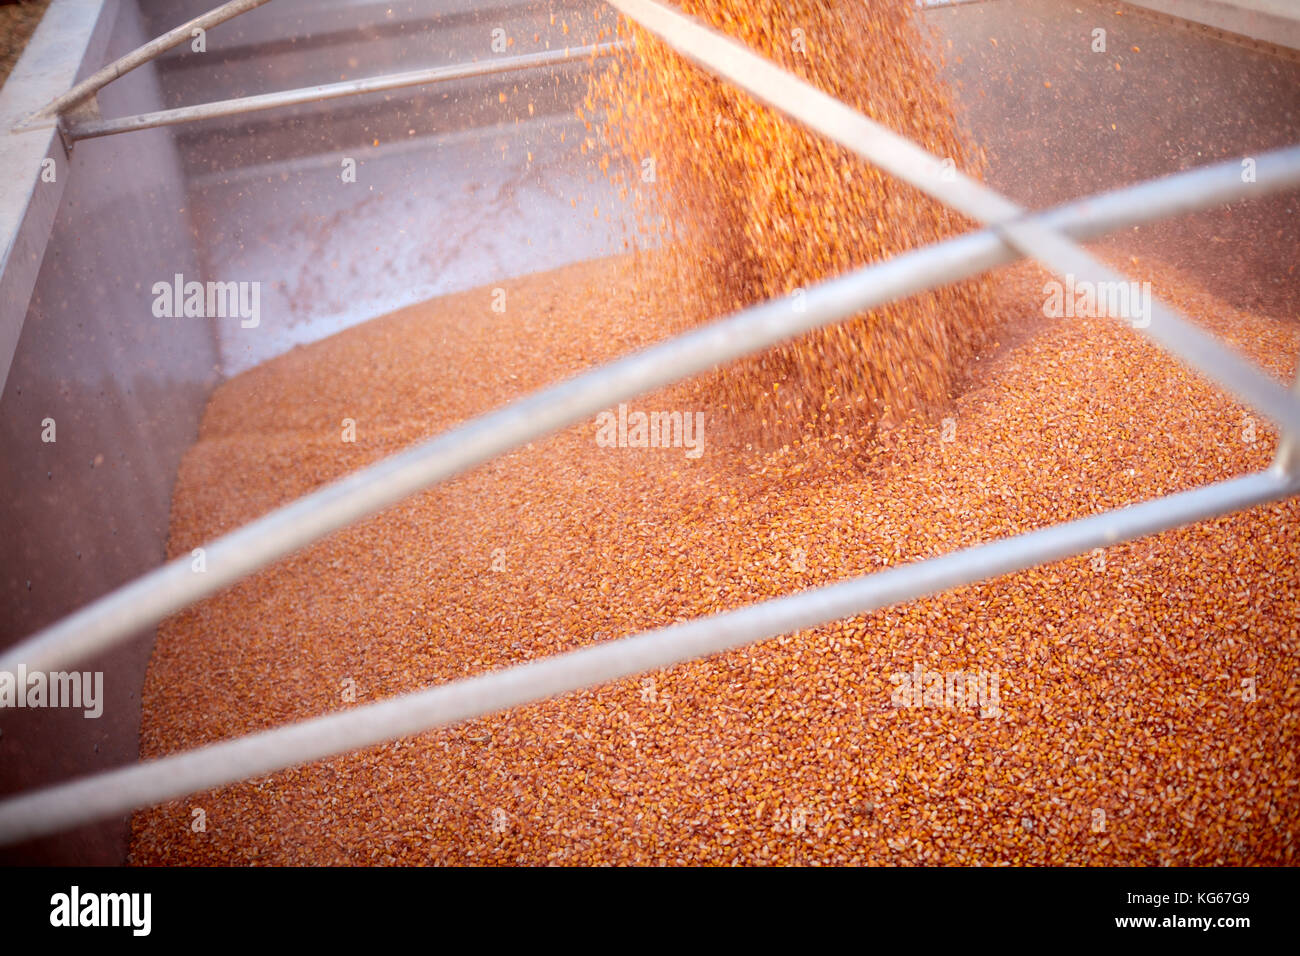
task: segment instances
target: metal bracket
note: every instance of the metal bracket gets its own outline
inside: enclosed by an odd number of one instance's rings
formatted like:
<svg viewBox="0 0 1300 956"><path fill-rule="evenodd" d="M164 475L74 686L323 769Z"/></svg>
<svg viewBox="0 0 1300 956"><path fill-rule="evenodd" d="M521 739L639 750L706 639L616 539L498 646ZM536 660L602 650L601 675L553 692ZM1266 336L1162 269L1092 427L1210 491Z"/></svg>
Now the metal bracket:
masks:
<svg viewBox="0 0 1300 956"><path fill-rule="evenodd" d="M91 95L84 100L69 108L58 116L57 128L66 153L71 154L76 140L83 137L78 136L78 128L81 124L102 119L97 93Z"/></svg>

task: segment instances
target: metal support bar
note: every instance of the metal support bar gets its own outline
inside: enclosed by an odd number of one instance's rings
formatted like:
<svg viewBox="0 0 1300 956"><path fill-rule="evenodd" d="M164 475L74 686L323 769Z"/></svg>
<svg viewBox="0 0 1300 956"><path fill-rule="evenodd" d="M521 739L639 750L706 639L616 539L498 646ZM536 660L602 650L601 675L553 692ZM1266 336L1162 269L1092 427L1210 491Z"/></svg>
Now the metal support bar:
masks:
<svg viewBox="0 0 1300 956"><path fill-rule="evenodd" d="M71 108L94 96L102 88L126 73L154 59L168 50L190 39L194 29L209 29L268 2L270 0L230 0L230 1L175 28L143 45L96 72L28 118L19 128L43 119L48 119L62 114Z"/></svg>
<svg viewBox="0 0 1300 956"><path fill-rule="evenodd" d="M208 570L195 574L187 557L168 563L115 590L7 650L0 658L0 670L55 670L107 648L161 621L164 617L329 534L509 450L586 419L608 407L890 301L972 276L1021 257L994 229L984 229L922 248L808 288L799 312L786 300L766 302L537 392L408 449L313 492L205 545ZM1257 156L1256 183L1242 184L1238 159L1074 202L1033 216L1047 228L1084 240L1118 228L1227 201L1248 191L1255 197L1300 185L1299 146Z"/></svg>
<svg viewBox="0 0 1300 956"><path fill-rule="evenodd" d="M615 680L649 672L958 587L1290 496L1300 490L1300 482L1270 470L1188 491L742 608L642 633L336 713L217 743L0 801L0 844L17 842L175 798Z"/></svg>
<svg viewBox="0 0 1300 956"><path fill-rule="evenodd" d="M308 103L499 73L551 66L574 61L606 56L621 48L620 43L607 43L568 49L547 51L505 58L492 59L339 82L193 105L110 119L93 119L68 124L67 135L75 141L132 131L172 125Z"/></svg>

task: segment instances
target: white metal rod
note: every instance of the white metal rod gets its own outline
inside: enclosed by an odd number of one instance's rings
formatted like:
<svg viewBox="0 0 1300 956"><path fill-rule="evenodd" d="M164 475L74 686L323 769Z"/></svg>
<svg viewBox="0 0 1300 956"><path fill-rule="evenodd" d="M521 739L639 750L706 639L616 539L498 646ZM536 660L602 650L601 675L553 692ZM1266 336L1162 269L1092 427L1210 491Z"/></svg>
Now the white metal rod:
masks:
<svg viewBox="0 0 1300 956"><path fill-rule="evenodd" d="M209 29L268 2L270 0L232 0L175 28L143 45L96 72L37 112L26 122L53 117L62 113L95 95L101 89L117 78L152 60L166 51L191 39L194 29Z"/></svg>
<svg viewBox="0 0 1300 956"><path fill-rule="evenodd" d="M207 571L195 574L188 558L177 559L130 582L6 650L0 658L0 670L56 670L109 647L161 621L166 616L335 531L511 449L591 417L608 407L870 308L982 272L1021 257L993 230L986 229L929 246L810 287L799 313L788 300L764 303L535 393L356 472L205 545ZM1258 156L1257 181L1244 188L1236 160L1126 188L1039 214L1045 226L1082 239L1163 214L1220 202L1249 190L1254 197L1300 185L1300 146Z"/></svg>
<svg viewBox="0 0 1300 956"><path fill-rule="evenodd" d="M1005 239L1022 253L1063 277L1072 276L1079 283L1130 283L1079 246L1030 218L1025 219L1025 210L982 183L949 167L920 147L823 92L811 84L747 49L744 45L655 0L610 0L611 4L685 56L813 130L824 135L937 200L985 224L999 226ZM1165 349L1289 431L1300 431L1300 401L1231 349L1153 298L1149 325L1136 326Z"/></svg>
<svg viewBox="0 0 1300 956"><path fill-rule="evenodd" d="M0 844L14 843L160 802L615 680L667 667L965 585L1286 497L1300 491L1300 481L1269 470L837 583L500 670L92 776L0 801Z"/></svg>
<svg viewBox="0 0 1300 956"><path fill-rule="evenodd" d="M87 120L69 124L65 132L69 138L76 141L126 132L173 125L346 97L500 73L552 66L607 55L622 47L617 43L607 43L569 49L548 51L417 70L192 105L117 118Z"/></svg>

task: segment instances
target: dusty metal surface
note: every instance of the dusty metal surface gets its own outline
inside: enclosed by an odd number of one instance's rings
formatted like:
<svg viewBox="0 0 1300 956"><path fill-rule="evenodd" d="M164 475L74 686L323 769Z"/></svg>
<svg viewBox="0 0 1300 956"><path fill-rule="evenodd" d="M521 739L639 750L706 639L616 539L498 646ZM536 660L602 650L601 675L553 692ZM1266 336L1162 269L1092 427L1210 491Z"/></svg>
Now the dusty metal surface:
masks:
<svg viewBox="0 0 1300 956"><path fill-rule="evenodd" d="M1216 31L1223 31L1266 43L1300 49L1300 8L1291 0L1125 0L1130 4L1182 19Z"/></svg>
<svg viewBox="0 0 1300 956"><path fill-rule="evenodd" d="M83 59L100 57L106 38L96 28L101 16L102 0L74 0L58 6L44 18L25 50L19 68L0 92L0 167L8 172L0 181L0 389L3 389L44 251L67 178L63 154L53 123L36 126L18 135L9 131L47 98L51 98L76 79ZM104 22L111 22L111 11Z"/></svg>
<svg viewBox="0 0 1300 956"><path fill-rule="evenodd" d="M55 140L61 196L33 278L35 285L0 400L0 634L0 647L10 644L157 564L162 559L173 483L181 455L196 437L198 420L216 376L216 345L206 320L154 318L147 295L150 284L173 269L197 274L178 156L166 132L152 131L66 157ZM7 793L133 761L138 755L139 689L153 638L152 628L119 649L84 664L86 669L105 672L103 716L88 720L78 709L6 710L0 717L0 792ZM108 822L4 851L0 861L114 863L125 857L125 822ZM148 38L132 4L106 4L96 59L110 59ZM106 107L128 111L159 105L154 71L145 66L102 92ZM53 443L42 440L49 419L54 421ZM82 65L83 74L99 64L94 59Z"/></svg>

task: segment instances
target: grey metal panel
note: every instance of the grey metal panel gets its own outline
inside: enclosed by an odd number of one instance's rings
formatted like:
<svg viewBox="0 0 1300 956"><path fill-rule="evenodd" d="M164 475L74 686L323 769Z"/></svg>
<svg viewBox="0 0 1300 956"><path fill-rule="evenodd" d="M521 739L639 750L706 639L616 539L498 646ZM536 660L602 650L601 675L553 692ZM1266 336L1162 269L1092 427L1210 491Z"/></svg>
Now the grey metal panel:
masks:
<svg viewBox="0 0 1300 956"><path fill-rule="evenodd" d="M1290 0L1125 0L1135 5L1271 44L1300 49L1300 6Z"/></svg>
<svg viewBox="0 0 1300 956"><path fill-rule="evenodd" d="M57 207L32 211L5 268L6 284L29 269L33 292L11 299L23 321L0 406L0 648L151 567L163 558L172 489L181 456L196 438L198 422L217 372L214 333L208 320L158 320L151 314L150 284L177 271L198 274L180 160L168 131L159 130L75 150L66 158L56 135L50 147L59 158ZM154 631L144 627L120 648L86 663L85 669L105 671L104 716L87 720L78 710L6 711L0 716L0 792L13 792L133 761L138 757L140 690ZM14 848L0 855L5 862L114 864L125 860L127 832L120 819ZM111 2L95 28L98 45L79 71L85 74L146 39L133 4ZM125 111L152 108L160 103L156 72L150 65L127 75L101 92L107 108ZM42 442L42 420L55 419L57 442ZM47 216L48 241L30 227L36 214ZM54 194L44 182L33 191L38 202ZM74 0L63 11L90 6Z"/></svg>
<svg viewBox="0 0 1300 956"><path fill-rule="evenodd" d="M50 7L0 93L0 168L6 172L0 179L0 389L3 389L45 247L67 177L62 147L52 120L18 134L9 132L16 124L69 87L99 54L107 42L107 28L115 18L119 0L65 0ZM53 182L41 180L46 159L55 161L57 175Z"/></svg>

